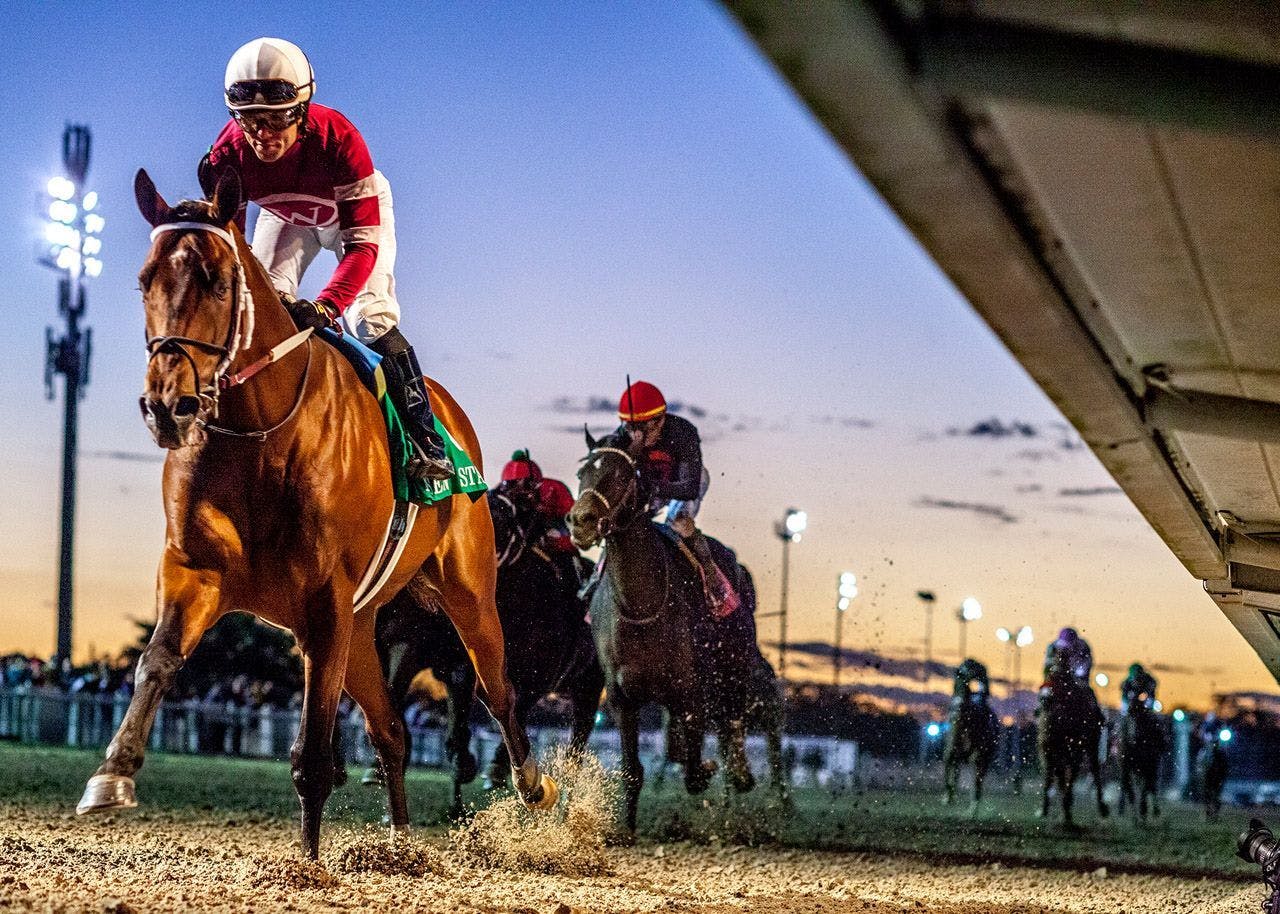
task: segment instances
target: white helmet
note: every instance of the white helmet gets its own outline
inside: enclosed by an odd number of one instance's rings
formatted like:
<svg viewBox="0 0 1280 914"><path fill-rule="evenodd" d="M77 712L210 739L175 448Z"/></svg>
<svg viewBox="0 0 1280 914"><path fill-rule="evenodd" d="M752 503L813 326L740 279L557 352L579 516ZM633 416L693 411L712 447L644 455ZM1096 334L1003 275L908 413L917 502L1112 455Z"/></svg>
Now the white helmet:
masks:
<svg viewBox="0 0 1280 914"><path fill-rule="evenodd" d="M262 37L245 44L232 55L225 71L224 85L225 99L228 108L234 110L261 109L287 109L310 101L314 91L314 73L304 52L295 44L279 38Z"/></svg>

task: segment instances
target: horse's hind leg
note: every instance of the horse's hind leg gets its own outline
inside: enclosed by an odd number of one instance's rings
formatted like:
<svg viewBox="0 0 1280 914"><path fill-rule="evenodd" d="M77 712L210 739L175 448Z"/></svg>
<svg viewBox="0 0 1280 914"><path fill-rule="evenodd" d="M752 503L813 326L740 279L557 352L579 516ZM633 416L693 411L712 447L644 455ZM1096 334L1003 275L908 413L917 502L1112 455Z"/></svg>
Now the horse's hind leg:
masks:
<svg viewBox="0 0 1280 914"><path fill-rule="evenodd" d="M369 739L377 751L387 790L387 806L393 835L398 831L408 831L408 819L404 780L406 747L403 720L391 701L373 638L371 611L366 610L356 621L346 669L345 689L363 710Z"/></svg>
<svg viewBox="0 0 1280 914"><path fill-rule="evenodd" d="M1092 776L1099 817L1106 818L1110 815L1110 810L1104 799L1104 785L1101 761L1099 755L1100 735L1098 739L1092 740L1087 748L1089 767Z"/></svg>
<svg viewBox="0 0 1280 914"><path fill-rule="evenodd" d="M958 777L958 763L955 754L949 744L944 755L944 784L945 788L944 803L949 806L954 803Z"/></svg>
<svg viewBox="0 0 1280 914"><path fill-rule="evenodd" d="M291 752L291 764L294 783L302 808L302 845L307 857L318 858L320 825L323 808L333 786L332 734L339 699L342 691L352 639L353 617L350 590L340 593L331 581L312 601L305 616L305 627L295 632L304 658L304 692L300 727ZM369 633L369 652L380 683L381 671L372 648L372 637ZM389 786L397 775L386 770Z"/></svg>
<svg viewBox="0 0 1280 914"><path fill-rule="evenodd" d="M135 691L124 717L106 752L105 760L88 782L76 810L79 814L136 806L134 775L143 763L147 741L159 706L185 659L195 648L203 635L220 615L220 578L212 572L199 572L174 564L166 553L158 579L159 621L139 660L135 676Z"/></svg>

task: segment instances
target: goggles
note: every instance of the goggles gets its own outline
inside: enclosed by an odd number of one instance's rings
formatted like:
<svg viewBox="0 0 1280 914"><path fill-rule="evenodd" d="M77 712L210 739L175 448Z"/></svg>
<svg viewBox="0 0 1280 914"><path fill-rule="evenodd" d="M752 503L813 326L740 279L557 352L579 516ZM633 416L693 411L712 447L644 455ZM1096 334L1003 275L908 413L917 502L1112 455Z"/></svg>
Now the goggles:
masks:
<svg viewBox="0 0 1280 914"><path fill-rule="evenodd" d="M254 133L265 128L272 132L282 132L301 119L302 105L298 105L282 110L257 110L245 111L230 109L230 114L247 133Z"/></svg>
<svg viewBox="0 0 1280 914"><path fill-rule="evenodd" d="M276 79L258 79L236 81L224 90L229 105L240 106L255 104L264 105L278 105L298 101L300 88L288 80Z"/></svg>

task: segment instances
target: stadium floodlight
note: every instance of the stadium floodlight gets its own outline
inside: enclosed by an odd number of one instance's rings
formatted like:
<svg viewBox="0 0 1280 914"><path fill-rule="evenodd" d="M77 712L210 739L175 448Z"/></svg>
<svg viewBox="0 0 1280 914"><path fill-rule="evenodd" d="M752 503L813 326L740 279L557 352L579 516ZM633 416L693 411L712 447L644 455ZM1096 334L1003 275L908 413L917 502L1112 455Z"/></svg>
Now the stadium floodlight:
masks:
<svg viewBox="0 0 1280 914"><path fill-rule="evenodd" d="M839 574L838 581L835 622L835 632L833 656L833 684L838 688L840 684L840 678L842 658L842 634L843 614L847 611L853 600L858 594L856 583L856 576L853 572L846 571Z"/></svg>
<svg viewBox="0 0 1280 914"><path fill-rule="evenodd" d="M1018 631L1016 637L1016 645L1020 648L1028 646L1034 641L1034 635L1031 626L1024 625Z"/></svg>
<svg viewBox="0 0 1280 914"><path fill-rule="evenodd" d="M1095 681L1098 686L1105 689L1109 684L1109 678L1104 672L1100 672L1095 675Z"/></svg>
<svg viewBox="0 0 1280 914"><path fill-rule="evenodd" d="M57 199L51 201L48 207L48 214L49 218L57 222L64 223L70 225L75 222L78 212L78 208L72 203L65 200Z"/></svg>
<svg viewBox="0 0 1280 914"><path fill-rule="evenodd" d="M1186 717L1186 713L1183 709L1179 708L1174 711L1172 716L1175 721L1180 723L1184 721Z"/></svg>
<svg viewBox="0 0 1280 914"><path fill-rule="evenodd" d="M785 683L787 643L789 559L789 547L794 542L800 542L802 534L807 527L807 512L794 508L788 508L782 520L775 523L774 531L781 540L783 545L780 606L777 615L779 619L779 651L778 678Z"/></svg>
<svg viewBox="0 0 1280 914"><path fill-rule="evenodd" d="M105 220L102 216L95 213L90 213L85 216L85 230L87 234L100 234L103 230L105 226Z"/></svg>
<svg viewBox="0 0 1280 914"><path fill-rule="evenodd" d="M76 189L74 183L65 176L56 176L48 181L47 186L47 191L49 195L57 200L64 201L70 200L75 194Z"/></svg>
<svg viewBox="0 0 1280 914"><path fill-rule="evenodd" d="M925 729L927 735L931 738L937 738L941 732L941 726L936 722L930 722Z"/></svg>
<svg viewBox="0 0 1280 914"><path fill-rule="evenodd" d="M84 212L88 213L96 208L98 201L98 195L96 191L90 191L83 196L81 205Z"/></svg>
<svg viewBox="0 0 1280 914"><path fill-rule="evenodd" d="M1001 627L996 630L996 636L998 640L1004 643L1009 643L1013 637L1012 633L1007 628Z"/></svg>
<svg viewBox="0 0 1280 914"><path fill-rule="evenodd" d="M1219 732L1218 736L1220 741L1224 743L1228 743L1232 741L1234 734L1229 728L1222 728Z"/></svg>
<svg viewBox="0 0 1280 914"><path fill-rule="evenodd" d="M1163 705L1158 699L1154 701L1152 706L1154 711L1157 713L1161 713L1163 710Z"/></svg>
<svg viewBox="0 0 1280 914"><path fill-rule="evenodd" d="M962 601L960 612L963 621L967 622L976 621L982 618L982 608L980 603L976 598L969 596Z"/></svg>

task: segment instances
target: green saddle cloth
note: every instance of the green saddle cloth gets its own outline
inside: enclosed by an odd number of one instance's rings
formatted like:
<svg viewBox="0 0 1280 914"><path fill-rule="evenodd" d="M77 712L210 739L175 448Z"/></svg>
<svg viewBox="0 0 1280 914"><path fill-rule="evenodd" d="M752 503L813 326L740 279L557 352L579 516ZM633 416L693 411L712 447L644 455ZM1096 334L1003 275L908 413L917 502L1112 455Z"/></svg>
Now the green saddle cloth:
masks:
<svg viewBox="0 0 1280 914"><path fill-rule="evenodd" d="M407 468L413 445L406 429L387 393L381 367L376 370L378 386L377 396L387 425L391 457L393 490L397 499L431 505L458 494L468 494L473 502L487 491L487 485L481 473L467 454L443 425L438 416L434 418L435 429L444 439L446 454L456 469L451 478L443 480L410 480Z"/></svg>

